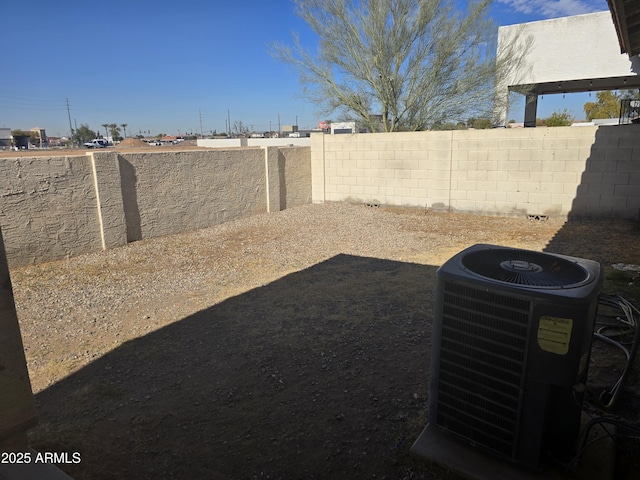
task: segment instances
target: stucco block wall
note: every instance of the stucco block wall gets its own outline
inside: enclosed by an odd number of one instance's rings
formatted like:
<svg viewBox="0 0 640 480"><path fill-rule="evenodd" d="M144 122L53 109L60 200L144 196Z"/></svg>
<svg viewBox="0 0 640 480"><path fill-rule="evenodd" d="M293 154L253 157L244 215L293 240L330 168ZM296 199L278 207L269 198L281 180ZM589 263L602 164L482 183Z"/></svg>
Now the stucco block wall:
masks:
<svg viewBox="0 0 640 480"><path fill-rule="evenodd" d="M63 157L25 157L0 159L0 226L3 232L7 256L12 266L18 258L20 263L39 262L57 259L101 249L100 226L96 213L97 203L90 157L83 155Z"/></svg>
<svg viewBox="0 0 640 480"><path fill-rule="evenodd" d="M22 433L37 423L36 409L31 387L14 300L8 265L1 230L0 233L0 393L0 448L16 442Z"/></svg>
<svg viewBox="0 0 640 480"><path fill-rule="evenodd" d="M312 202L317 203L323 203L326 199L326 174L325 176L326 159L324 147L325 147L325 134L312 134L311 139L311 150L310 154L311 162L311 182ZM375 176L374 178L379 178L379 176Z"/></svg>
<svg viewBox="0 0 640 480"><path fill-rule="evenodd" d="M310 147L296 147L285 147L277 149L280 204L280 210L311 203L311 170Z"/></svg>
<svg viewBox="0 0 640 480"><path fill-rule="evenodd" d="M136 230L136 234L129 241L167 235L203 228L248 215L266 212L266 189L264 151L260 149L239 149L213 152L190 151L178 152L130 153L120 154L123 185L135 184L135 198L127 197L125 203L125 212L128 228Z"/></svg>
<svg viewBox="0 0 640 480"><path fill-rule="evenodd" d="M28 157L0 159L0 226L4 233L8 259L12 267L26 264L57 260L71 256L120 246L132 241L195 230L250 215L302 205L311 201L311 167L309 147L264 147L223 150L139 153L126 153L113 150L89 152L85 155L65 157Z"/></svg>
<svg viewBox="0 0 640 480"><path fill-rule="evenodd" d="M499 215L610 216L636 218L640 204L638 179L640 172L640 125L609 127L573 127L510 129L346 135L313 135L312 140L312 180L313 202L342 201L423 207Z"/></svg>
<svg viewBox="0 0 640 480"><path fill-rule="evenodd" d="M126 222L123 201L120 167L120 161L116 152L92 152L88 154L93 172L93 179L97 205L97 217L100 228L100 241L103 249L119 247L127 243L126 228Z"/></svg>

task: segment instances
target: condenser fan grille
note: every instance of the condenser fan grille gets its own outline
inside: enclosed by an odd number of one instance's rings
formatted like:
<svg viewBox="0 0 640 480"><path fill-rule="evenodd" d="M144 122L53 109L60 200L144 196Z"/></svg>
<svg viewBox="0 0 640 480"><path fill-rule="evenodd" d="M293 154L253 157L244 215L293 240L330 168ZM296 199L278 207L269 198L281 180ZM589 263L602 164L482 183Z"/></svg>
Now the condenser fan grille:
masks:
<svg viewBox="0 0 640 480"><path fill-rule="evenodd" d="M552 288L564 288L582 285L590 279L588 271L578 264L569 260L553 255L533 251L504 248L492 248L468 253L462 259L462 265L469 271L476 275L506 283L533 287Z"/></svg>
<svg viewBox="0 0 640 480"><path fill-rule="evenodd" d="M444 286L441 323L442 327L438 389L437 424L442 428L502 455L511 457L516 440L523 376L525 368L530 301L463 285L447 282Z"/></svg>

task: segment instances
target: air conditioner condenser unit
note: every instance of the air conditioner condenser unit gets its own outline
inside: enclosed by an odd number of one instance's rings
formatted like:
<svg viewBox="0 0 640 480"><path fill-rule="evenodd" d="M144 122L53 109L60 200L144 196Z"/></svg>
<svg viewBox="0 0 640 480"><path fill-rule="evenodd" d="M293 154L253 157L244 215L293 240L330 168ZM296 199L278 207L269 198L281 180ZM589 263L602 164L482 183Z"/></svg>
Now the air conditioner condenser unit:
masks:
<svg viewBox="0 0 640 480"><path fill-rule="evenodd" d="M594 261L561 255L490 245L481 244L470 247L451 258L437 272L436 304L432 338L433 342L430 369L427 431L436 432L481 452L500 457L520 466L539 470L547 458L565 462L574 456L580 430L582 400L586 381L599 293L603 279L600 265Z"/></svg>

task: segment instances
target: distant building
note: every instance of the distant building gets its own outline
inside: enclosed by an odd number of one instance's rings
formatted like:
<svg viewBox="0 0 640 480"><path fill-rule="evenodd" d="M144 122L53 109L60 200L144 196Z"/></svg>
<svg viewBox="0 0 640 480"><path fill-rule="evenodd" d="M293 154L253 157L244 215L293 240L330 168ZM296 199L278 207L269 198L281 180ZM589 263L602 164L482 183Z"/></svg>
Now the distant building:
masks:
<svg viewBox="0 0 640 480"><path fill-rule="evenodd" d="M2 150L9 149L11 146L11 142L12 138L11 134L11 130L10 128L6 128L2 127L4 128L0 128L0 150Z"/></svg>
<svg viewBox="0 0 640 480"><path fill-rule="evenodd" d="M359 133L356 129L356 122L332 122L330 126L331 128L331 134L344 134Z"/></svg>
<svg viewBox="0 0 640 480"><path fill-rule="evenodd" d="M39 139L39 146L42 148L48 147L49 145L48 139L46 135L45 129L41 128L32 128L31 131L36 133Z"/></svg>
<svg viewBox="0 0 640 480"><path fill-rule="evenodd" d="M27 149L29 148L30 140L30 135L20 134L18 135L12 135L12 138L13 146L19 149Z"/></svg>
<svg viewBox="0 0 640 480"><path fill-rule="evenodd" d="M48 145L51 147L60 147L65 146L68 141L68 138L64 137L59 138L57 137L47 137Z"/></svg>
<svg viewBox="0 0 640 480"><path fill-rule="evenodd" d="M536 127L538 97L545 95L624 89L638 89L640 85L640 59L637 55L632 57L621 52L620 36L612 19L612 10L498 27L498 58L510 48L502 48L515 39L522 47L531 41L519 66L511 70L497 85L497 96L502 98L495 113L500 125L505 125L507 120L509 92L517 92L525 96L524 127ZM621 5L623 2L609 0L609 5ZM624 35L628 35L625 24ZM630 13L629 19L636 18Z"/></svg>

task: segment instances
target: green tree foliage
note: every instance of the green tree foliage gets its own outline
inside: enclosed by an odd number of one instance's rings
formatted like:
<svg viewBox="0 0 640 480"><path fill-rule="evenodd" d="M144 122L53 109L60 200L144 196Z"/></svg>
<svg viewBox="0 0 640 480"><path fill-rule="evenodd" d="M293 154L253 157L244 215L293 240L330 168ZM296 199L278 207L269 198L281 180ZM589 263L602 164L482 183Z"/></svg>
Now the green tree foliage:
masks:
<svg viewBox="0 0 640 480"><path fill-rule="evenodd" d="M37 147L40 147L40 136L38 132L34 131L30 131L30 138L29 142L33 145Z"/></svg>
<svg viewBox="0 0 640 480"><path fill-rule="evenodd" d="M475 129L489 129L493 127L493 124L490 118L477 118L477 119L473 119L473 121L470 126Z"/></svg>
<svg viewBox="0 0 640 480"><path fill-rule="evenodd" d="M31 135L31 131L27 131L19 129L15 129L17 130L12 130L11 133L12 136L29 136Z"/></svg>
<svg viewBox="0 0 640 480"><path fill-rule="evenodd" d="M620 97L611 91L601 91L596 93L596 102L586 102L584 105L584 111L588 121L596 119L618 118L620 114Z"/></svg>
<svg viewBox="0 0 640 480"><path fill-rule="evenodd" d="M272 56L295 66L308 95L327 116L334 112L342 113L355 119L372 131L421 130L475 114L491 117L495 104L494 86L498 76L518 67L521 57L513 43L503 47L504 55L496 56L497 30L487 15L491 0L472 0L464 3L468 9L460 10L461 3L453 0L294 0L297 15L307 22L320 39L317 53L311 54L294 34L293 47L278 42L272 45Z"/></svg>
<svg viewBox="0 0 640 480"><path fill-rule="evenodd" d="M450 122L442 122L438 121L431 125L431 129L439 131L452 130L466 130L467 126L462 122L456 122L458 123Z"/></svg>
<svg viewBox="0 0 640 480"><path fill-rule="evenodd" d="M548 127L566 126L570 126L574 119L573 115L565 109L561 112L553 112L549 118L545 119L544 124Z"/></svg>
<svg viewBox="0 0 640 480"><path fill-rule="evenodd" d="M95 131L91 130L87 124L81 124L75 131L73 135L73 143L80 145L84 143L88 142L96 138L97 135Z"/></svg>
<svg viewBox="0 0 640 480"><path fill-rule="evenodd" d="M108 125L111 134L112 142L117 142L122 140L123 139L120 135L120 129L117 124L113 123L112 123Z"/></svg>
<svg viewBox="0 0 640 480"><path fill-rule="evenodd" d="M618 92L618 98L621 100L640 100L640 91L636 89L632 90L622 90Z"/></svg>

